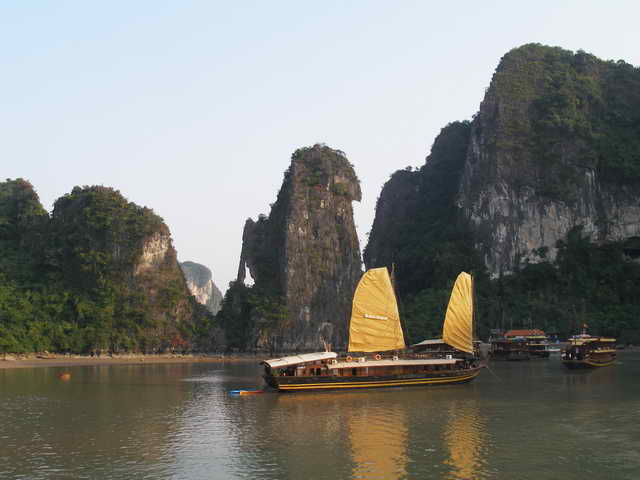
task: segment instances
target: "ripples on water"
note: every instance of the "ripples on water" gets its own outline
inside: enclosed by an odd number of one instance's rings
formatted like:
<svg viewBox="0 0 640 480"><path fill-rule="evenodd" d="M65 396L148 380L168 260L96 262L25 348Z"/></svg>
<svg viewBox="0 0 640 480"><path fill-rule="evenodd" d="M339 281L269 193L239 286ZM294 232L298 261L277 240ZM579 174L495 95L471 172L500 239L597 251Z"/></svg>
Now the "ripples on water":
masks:
<svg viewBox="0 0 640 480"><path fill-rule="evenodd" d="M589 478L640 479L640 430L637 426L640 419L640 354L624 353L616 367L588 372L566 372L557 358L519 363L495 363L472 384L444 387L288 394L268 394L234 398L227 393L234 388L260 387L258 367L248 364L136 365L74 368L71 382L60 382L56 376L60 368L0 370L0 478L34 480L80 478L139 479L433 479L463 480L484 479L576 479Z"/></svg>

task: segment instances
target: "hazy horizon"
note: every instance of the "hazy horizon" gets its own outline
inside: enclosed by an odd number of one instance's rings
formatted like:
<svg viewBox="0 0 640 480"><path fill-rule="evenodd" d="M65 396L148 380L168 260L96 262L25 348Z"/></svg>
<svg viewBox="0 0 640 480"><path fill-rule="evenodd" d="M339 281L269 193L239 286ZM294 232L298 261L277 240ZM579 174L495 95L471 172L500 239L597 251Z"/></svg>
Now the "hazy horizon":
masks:
<svg viewBox="0 0 640 480"><path fill-rule="evenodd" d="M375 203L383 184L395 170L422 165L439 130L452 121L469 120L476 113L500 58L510 50L527 43L539 43L574 51L582 49L604 60L620 60L640 65L638 17L640 5L629 1L603 3L594 1L542 2L524 5L504 1L443 5L424 2L260 2L226 3L205 1L108 3L70 1L45 3L8 2L0 6L2 54L6 71L2 77L2 156L6 158L4 178L25 178L31 182L49 212L55 200L79 185L103 185L119 190L128 200L153 209L169 225L180 262L193 261L211 268L216 285L224 292L237 273L245 220L269 213L293 153L298 148L320 143L345 152L361 182L363 202L354 202L355 220L363 249L374 217Z"/></svg>

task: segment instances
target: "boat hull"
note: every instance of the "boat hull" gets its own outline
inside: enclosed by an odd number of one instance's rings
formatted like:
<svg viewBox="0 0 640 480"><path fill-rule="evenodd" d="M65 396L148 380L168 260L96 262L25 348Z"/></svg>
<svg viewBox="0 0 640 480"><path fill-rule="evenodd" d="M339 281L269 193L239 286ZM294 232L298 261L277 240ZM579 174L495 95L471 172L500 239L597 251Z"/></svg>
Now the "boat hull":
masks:
<svg viewBox="0 0 640 480"><path fill-rule="evenodd" d="M604 360L585 359L579 360L572 359L570 360L563 360L563 364L570 369L590 369L595 368L612 366L615 362L615 357L614 359Z"/></svg>
<svg viewBox="0 0 640 480"><path fill-rule="evenodd" d="M329 376L289 377L279 377L268 375L263 376L270 387L282 392L321 390L360 389L418 386L432 386L465 383L473 380L479 374L480 368L466 370L427 376L413 375L367 376L351 377Z"/></svg>

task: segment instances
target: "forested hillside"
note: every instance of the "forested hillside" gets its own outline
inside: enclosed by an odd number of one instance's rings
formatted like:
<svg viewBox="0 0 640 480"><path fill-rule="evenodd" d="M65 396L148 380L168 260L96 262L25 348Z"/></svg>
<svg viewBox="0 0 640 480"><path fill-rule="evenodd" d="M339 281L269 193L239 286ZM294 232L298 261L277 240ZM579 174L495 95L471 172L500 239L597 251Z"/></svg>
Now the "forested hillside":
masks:
<svg viewBox="0 0 640 480"><path fill-rule="evenodd" d="M190 296L178 265L168 229L161 219L150 210L128 202L118 191L103 187L78 187L56 201L51 218L44 210L31 184L18 178L0 184L0 339L0 352L24 352L45 351L87 353L91 351L134 352L184 351L209 347L206 343L212 324L212 316Z"/></svg>

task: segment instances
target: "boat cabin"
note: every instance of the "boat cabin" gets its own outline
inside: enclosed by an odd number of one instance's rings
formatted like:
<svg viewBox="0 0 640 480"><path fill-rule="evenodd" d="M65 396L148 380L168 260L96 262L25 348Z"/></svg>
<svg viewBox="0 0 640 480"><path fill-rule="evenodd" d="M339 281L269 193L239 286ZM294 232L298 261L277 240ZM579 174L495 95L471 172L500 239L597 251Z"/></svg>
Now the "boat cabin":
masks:
<svg viewBox="0 0 640 480"><path fill-rule="evenodd" d="M265 367L265 376L286 377L309 377L328 376L345 377L368 376L398 375L419 373L427 371L435 372L467 367L469 362L464 359L448 355L444 358L421 358L417 356L413 358L400 358L395 355L376 355L371 358L364 356L339 358L335 352L320 352L266 360L260 363Z"/></svg>
<svg viewBox="0 0 640 480"><path fill-rule="evenodd" d="M261 361L264 368L264 378L268 385L280 391L291 391L352 388L368 388L451 384L469 382L478 375L480 368L475 353L476 349L472 341L472 280L470 275L464 272L459 275L453 289L443 328L443 340L425 341L416 348L410 350L406 348L394 291L387 268L370 269L363 275L355 291L349 329L348 353L341 356L329 351L304 354Z"/></svg>
<svg viewBox="0 0 640 480"><path fill-rule="evenodd" d="M577 368L607 366L612 365L616 359L616 353L615 345L616 339L612 338L596 337L584 334L580 334L571 338L567 347L562 354L563 363L570 368Z"/></svg>

